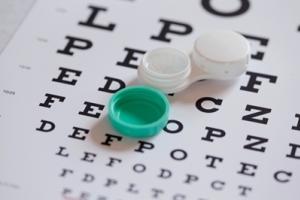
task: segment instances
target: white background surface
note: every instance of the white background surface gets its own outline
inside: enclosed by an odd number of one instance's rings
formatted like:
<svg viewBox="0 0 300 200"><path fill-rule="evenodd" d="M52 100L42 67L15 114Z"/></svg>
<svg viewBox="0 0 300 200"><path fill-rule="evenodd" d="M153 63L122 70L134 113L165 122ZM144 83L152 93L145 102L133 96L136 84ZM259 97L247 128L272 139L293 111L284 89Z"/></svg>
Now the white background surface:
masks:
<svg viewBox="0 0 300 200"><path fill-rule="evenodd" d="M36 0L0 0L0 53L6 45L9 40L13 35L18 26L20 25L26 15L29 11L32 5L35 1Z"/></svg>

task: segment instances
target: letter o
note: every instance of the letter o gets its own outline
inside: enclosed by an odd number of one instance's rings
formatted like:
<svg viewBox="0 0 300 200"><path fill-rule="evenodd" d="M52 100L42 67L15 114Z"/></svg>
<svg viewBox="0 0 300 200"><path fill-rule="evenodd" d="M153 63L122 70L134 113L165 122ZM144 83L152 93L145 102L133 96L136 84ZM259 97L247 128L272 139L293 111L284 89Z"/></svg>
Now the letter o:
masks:
<svg viewBox="0 0 300 200"><path fill-rule="evenodd" d="M238 0L240 1L240 5L238 9L231 11L226 11L228 12L216 10L211 4L212 0L201 0L201 3L204 9L210 13L214 15L220 16L223 17L233 17L244 14L249 8L250 7L250 3L249 0Z"/></svg>

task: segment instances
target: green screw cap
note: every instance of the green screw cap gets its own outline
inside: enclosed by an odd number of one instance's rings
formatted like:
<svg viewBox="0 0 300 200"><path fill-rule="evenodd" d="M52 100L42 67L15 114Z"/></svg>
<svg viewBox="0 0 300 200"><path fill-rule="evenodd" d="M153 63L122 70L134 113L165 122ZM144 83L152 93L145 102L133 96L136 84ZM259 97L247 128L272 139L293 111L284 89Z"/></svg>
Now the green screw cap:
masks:
<svg viewBox="0 0 300 200"><path fill-rule="evenodd" d="M166 124L168 119L169 111L169 104L168 100L164 94L158 90L150 87L144 86L131 86L123 89L114 94L110 100L109 105L109 120L114 128L119 132L124 135L131 137L148 137L153 136L160 132Z"/></svg>

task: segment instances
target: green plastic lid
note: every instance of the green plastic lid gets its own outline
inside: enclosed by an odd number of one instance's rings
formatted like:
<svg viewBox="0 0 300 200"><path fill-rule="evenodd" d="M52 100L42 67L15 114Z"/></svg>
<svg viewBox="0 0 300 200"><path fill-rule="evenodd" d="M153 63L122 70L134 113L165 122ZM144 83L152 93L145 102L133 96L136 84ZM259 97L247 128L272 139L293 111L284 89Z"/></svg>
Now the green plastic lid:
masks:
<svg viewBox="0 0 300 200"><path fill-rule="evenodd" d="M153 136L160 132L162 128L166 125L168 119L169 111L169 104L168 100L164 94L158 90L150 87L144 86L131 86L123 89L114 94L110 100L109 105L109 119L113 127L119 132L124 135L131 137L148 137Z"/></svg>

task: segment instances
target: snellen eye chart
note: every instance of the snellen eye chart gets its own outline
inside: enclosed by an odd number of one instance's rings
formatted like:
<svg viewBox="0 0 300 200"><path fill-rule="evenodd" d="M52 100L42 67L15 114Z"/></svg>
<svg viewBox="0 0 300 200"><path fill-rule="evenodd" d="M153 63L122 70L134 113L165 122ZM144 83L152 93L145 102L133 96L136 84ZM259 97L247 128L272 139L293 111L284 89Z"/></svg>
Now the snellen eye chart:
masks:
<svg viewBox="0 0 300 200"><path fill-rule="evenodd" d="M217 200L233 199L238 200L296 200L300 198L300 94L298 90L300 83L300 14L298 1L218 0L177 1L171 0L51 0L37 0L11 40L0 55L0 199L11 200L29 199L34 200ZM107 117L109 100L114 93L128 86L142 84L137 77L137 71L144 54L151 49L162 47L173 47L189 54L197 37L206 31L219 30L233 30L243 35L250 42L251 54L246 73L232 80L204 80L196 82L183 91L167 95L170 105L170 114L167 124L159 134L153 137L133 139L122 135L112 128Z"/></svg>

